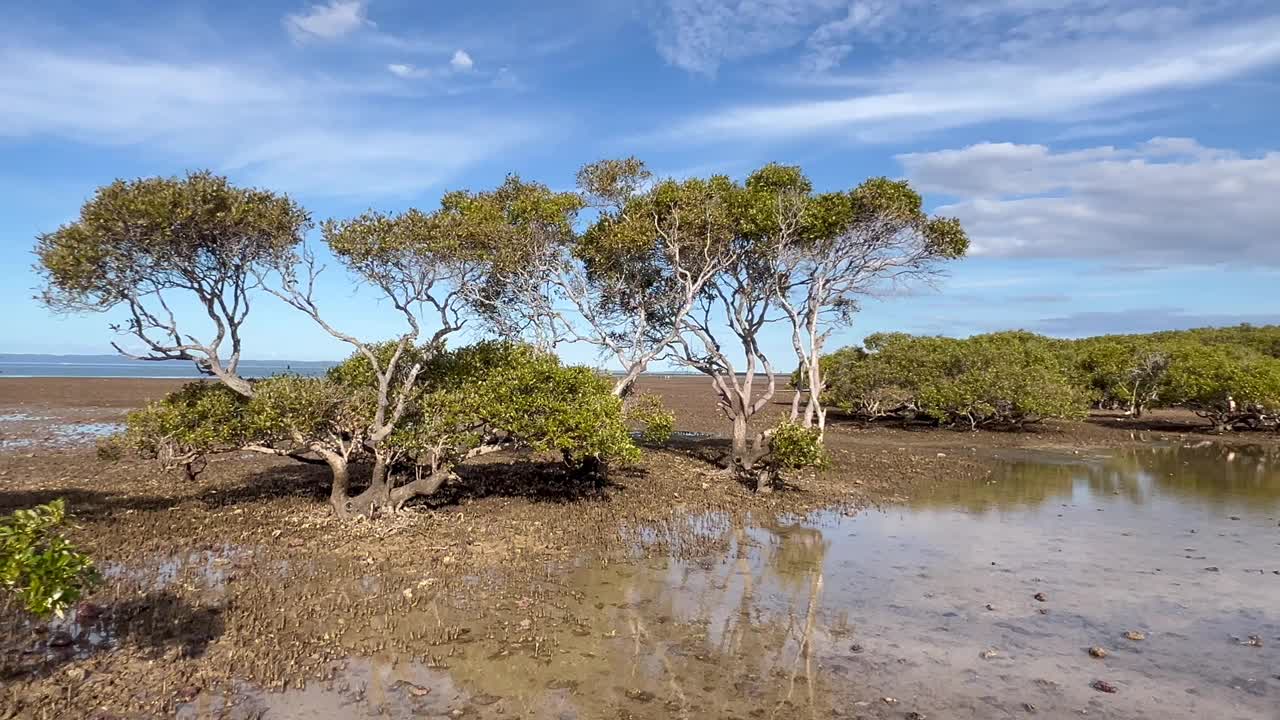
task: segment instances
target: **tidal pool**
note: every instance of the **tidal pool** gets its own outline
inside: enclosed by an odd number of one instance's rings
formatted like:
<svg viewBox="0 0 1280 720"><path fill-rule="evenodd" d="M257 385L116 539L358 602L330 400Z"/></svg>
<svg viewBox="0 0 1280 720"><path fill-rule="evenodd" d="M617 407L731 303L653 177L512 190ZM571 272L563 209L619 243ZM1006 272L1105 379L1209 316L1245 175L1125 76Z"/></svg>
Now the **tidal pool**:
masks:
<svg viewBox="0 0 1280 720"><path fill-rule="evenodd" d="M340 663L331 679L277 694L241 688L235 697L202 697L182 708L180 717L315 718L440 716L499 718L1079 718L1280 718L1280 452L1210 445L1153 447L1094 456L1011 453L994 458L991 476L971 482L944 482L907 503L850 517L833 513L741 525L713 515L688 518L689 532L722 536L729 552L701 559L659 558L606 564L587 559L555 580L557 592L495 611L489 628L478 627L439 662L384 654Z"/></svg>

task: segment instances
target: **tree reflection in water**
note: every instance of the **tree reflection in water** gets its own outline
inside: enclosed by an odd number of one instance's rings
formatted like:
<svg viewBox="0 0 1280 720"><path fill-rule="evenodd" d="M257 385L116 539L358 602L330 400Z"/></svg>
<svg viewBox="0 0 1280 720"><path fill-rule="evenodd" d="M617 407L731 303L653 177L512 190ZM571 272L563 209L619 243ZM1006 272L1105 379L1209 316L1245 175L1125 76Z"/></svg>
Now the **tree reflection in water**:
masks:
<svg viewBox="0 0 1280 720"><path fill-rule="evenodd" d="M988 477L942 483L936 490L911 498L915 509L958 509L973 512L1025 510L1048 504L1125 501L1138 506L1167 499L1216 512L1233 507L1247 507L1262 512L1280 508L1280 450L1254 445L1229 446L1214 444L1206 446L1171 445L1116 450L1104 457L1079 459L1074 456L1039 455L998 460Z"/></svg>

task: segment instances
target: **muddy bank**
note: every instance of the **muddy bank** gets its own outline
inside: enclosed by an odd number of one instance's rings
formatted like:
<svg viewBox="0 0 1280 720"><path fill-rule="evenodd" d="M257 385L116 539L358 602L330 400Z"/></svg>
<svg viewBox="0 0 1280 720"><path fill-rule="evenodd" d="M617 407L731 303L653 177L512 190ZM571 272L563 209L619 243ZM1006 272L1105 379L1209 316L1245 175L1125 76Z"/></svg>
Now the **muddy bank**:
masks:
<svg viewBox="0 0 1280 720"><path fill-rule="evenodd" d="M221 457L193 484L140 463L99 461L88 442L0 451L0 512L65 496L78 521L70 535L96 558L108 579L80 612L53 626L34 626L8 606L0 608L0 717L334 717L435 715L471 717L904 717L909 711L937 717L1020 717L1028 703L1045 717L1069 716L1081 707L1107 717L1145 717L1153 706L1132 696L1194 690L1206 699L1179 703L1172 717L1235 708L1225 717L1251 717L1277 697L1265 670L1280 642L1272 607L1280 607L1280 575L1238 559L1280 553L1271 450L1193 449L1198 458L1165 456L1161 466L1143 454L1204 441L1172 431L1114 428L1105 421L1026 434L962 433L835 425L832 469L798 477L790 490L762 498L733 483L704 459L715 443L651 451L602 490L572 482L538 457L512 454L468 469L462 482L390 522L340 524L329 518L323 474L311 468L256 455ZM126 392L113 383L136 385L133 403L162 390L163 381L94 381L75 394L86 404L96 392L117 406L58 405L38 381L0 381L0 412L68 418L127 407ZM713 400L701 380L645 380L668 397L683 430L717 430ZM1217 495L1182 528L1165 515L1117 514ZM1008 468L1056 447L1055 471L1021 477ZM1104 643L1121 664L1103 674L1081 653ZM1199 680L1187 647L1206 646L1216 669ZM1100 706L1093 680L1115 683L1126 702ZM1116 635L1139 628L1161 643L1127 647Z"/></svg>

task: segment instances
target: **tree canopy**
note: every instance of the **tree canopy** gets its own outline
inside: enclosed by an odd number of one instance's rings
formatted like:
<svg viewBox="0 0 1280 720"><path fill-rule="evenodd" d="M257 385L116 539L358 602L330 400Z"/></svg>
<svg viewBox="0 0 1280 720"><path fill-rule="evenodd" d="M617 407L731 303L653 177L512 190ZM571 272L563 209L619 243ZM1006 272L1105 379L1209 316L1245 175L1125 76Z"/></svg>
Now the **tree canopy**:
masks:
<svg viewBox="0 0 1280 720"><path fill-rule="evenodd" d="M115 329L131 336L147 349L141 355L114 345L120 353L147 360L187 360L242 393L248 386L236 373L242 350L240 331L250 309L256 271L275 263L298 245L311 225L310 214L286 196L269 191L235 187L224 177L197 171L182 178L149 178L130 181L119 180L100 188L82 208L78 219L36 239L37 271L45 282L39 298L54 311L100 312L123 306L127 319ZM179 302L191 302L199 309L194 316L179 317Z"/></svg>
<svg viewBox="0 0 1280 720"><path fill-rule="evenodd" d="M311 227L310 215L284 195L237 187L210 172L112 183L83 206L80 219L36 241L47 304L64 310L108 310L124 304L132 320L120 327L150 348L146 359L192 360L221 385L193 384L131 415L123 443L195 477L210 453L243 449L327 465L332 473L331 500L336 512L368 514L397 508L413 495L433 493L469 457L515 446L558 453L569 463L592 468L635 454L625 423L642 424L649 443L671 434L672 418L652 397L623 403L637 375L659 358L683 364L710 376L733 428L731 463L739 475L767 490L779 469L821 456L824 382L816 361L833 326L848 322L863 296L937 273L940 262L962 256L968 240L955 220L927 216L921 197L905 182L876 177L848 190L818 194L800 168L770 163L739 181L723 176L657 180L637 158L590 163L578 172L578 192L559 192L512 174L493 189L447 191L436 208L374 211L321 223L319 238L354 281L375 291L404 326L398 337L376 342L335 324L315 290L324 266L302 237ZM260 292L274 296L353 349L351 358L321 379L286 376L252 380L240 377L241 328ZM788 425L750 431L749 425L775 394L775 358L768 357L759 338L766 326L790 321L796 356L811 378L806 411L795 405ZM549 351L565 340L591 344L623 366L623 375L610 383L587 369L563 367ZM465 328L499 340L454 349L449 341ZM352 494L352 466L371 467L367 489ZM203 315L213 324L205 340L189 326ZM195 303L174 303L174 294L186 294Z"/></svg>

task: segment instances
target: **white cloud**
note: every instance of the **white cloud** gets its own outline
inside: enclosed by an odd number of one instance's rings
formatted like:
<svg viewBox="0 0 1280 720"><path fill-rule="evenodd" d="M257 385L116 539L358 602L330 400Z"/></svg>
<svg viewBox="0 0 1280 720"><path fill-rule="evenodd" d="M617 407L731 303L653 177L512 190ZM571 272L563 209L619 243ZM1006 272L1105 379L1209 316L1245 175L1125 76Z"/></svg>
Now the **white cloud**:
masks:
<svg viewBox="0 0 1280 720"><path fill-rule="evenodd" d="M407 64L389 64L387 67L388 71L402 78L409 78L413 76L416 70L414 66Z"/></svg>
<svg viewBox="0 0 1280 720"><path fill-rule="evenodd" d="M908 178L923 191L957 198L936 212L959 217L972 237L974 254L991 256L1088 258L1104 262L1161 265L1218 263L1280 266L1280 246L1274 242L1274 228L1280 225L1280 206L1267 200L1280 196L1280 151L1250 157L1234 151L1208 148L1186 138L1158 138L1132 148L1098 147L1059 153L1041 145L985 143L960 149L898 155Z"/></svg>
<svg viewBox="0 0 1280 720"><path fill-rule="evenodd" d="M473 58L464 50L459 49L455 51L450 61L450 65L455 71L463 72L471 70L474 66Z"/></svg>
<svg viewBox="0 0 1280 720"><path fill-rule="evenodd" d="M387 65L387 70L396 76L406 79L440 79L467 74L474 70L475 65L471 56L464 50L459 49L454 51L447 65L432 67L423 67L405 63L396 63Z"/></svg>
<svg viewBox="0 0 1280 720"><path fill-rule="evenodd" d="M868 141L999 120L1042 120L1058 122L1080 117L1116 101L1147 97L1165 91L1202 86L1280 62L1280 17L1263 21L1201 28L1192 33L1165 36L1143 42L1079 42L1041 49L1039 53L1012 60L938 60L899 65L877 75L852 77L847 84L860 92L852 96L737 106L700 115L675 125L666 136L696 140L785 139L816 135L840 135Z"/></svg>
<svg viewBox="0 0 1280 720"><path fill-rule="evenodd" d="M392 90L364 80L352 84L269 68L210 63L180 63L126 57L109 59L105 53L67 54L36 49L0 48L0 139L57 138L94 146L129 146L174 161L177 168L202 165L237 174L241 179L269 184L286 191L318 195L387 195L417 192L537 135L544 126L530 117L494 119L491 112L456 104L450 109L380 110L379 102Z"/></svg>
<svg viewBox="0 0 1280 720"><path fill-rule="evenodd" d="M301 42L316 40L328 41L335 40L374 24L366 18L367 6L366 0L331 0L326 4L313 4L303 12L289 14L284 19L284 25L295 40Z"/></svg>
<svg viewBox="0 0 1280 720"><path fill-rule="evenodd" d="M403 80L428 81L437 91L457 94L484 88L507 90L519 89L523 87L519 80L509 68L503 67L496 70L478 70L471 56L464 50L459 49L454 52L447 63L433 66L421 66L405 63L393 63L386 66L387 71Z"/></svg>

